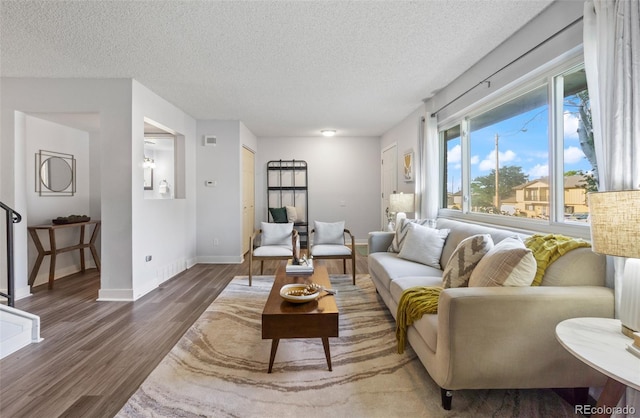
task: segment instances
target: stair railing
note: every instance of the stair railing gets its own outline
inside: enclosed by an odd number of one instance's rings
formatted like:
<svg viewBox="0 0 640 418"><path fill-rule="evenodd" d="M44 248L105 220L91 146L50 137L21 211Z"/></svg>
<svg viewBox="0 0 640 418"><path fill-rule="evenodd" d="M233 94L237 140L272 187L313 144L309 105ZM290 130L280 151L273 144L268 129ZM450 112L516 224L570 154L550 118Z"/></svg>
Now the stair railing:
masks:
<svg viewBox="0 0 640 418"><path fill-rule="evenodd" d="M17 212L8 206L1 202L0 203L0 208L4 209L6 213L6 229L7 269L7 293L0 292L0 296L5 297L8 301L8 305L11 307L15 307L15 296L14 273L14 247L13 224L18 223L22 220L22 216Z"/></svg>

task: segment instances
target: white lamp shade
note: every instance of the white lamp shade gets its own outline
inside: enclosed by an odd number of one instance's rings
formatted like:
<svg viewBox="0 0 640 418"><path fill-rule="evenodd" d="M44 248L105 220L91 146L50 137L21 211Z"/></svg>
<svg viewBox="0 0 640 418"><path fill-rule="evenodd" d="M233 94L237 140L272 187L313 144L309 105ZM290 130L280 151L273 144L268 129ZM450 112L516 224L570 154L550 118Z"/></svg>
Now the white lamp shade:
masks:
<svg viewBox="0 0 640 418"><path fill-rule="evenodd" d="M621 282L619 313L623 333L631 337L632 332L640 330L640 259L640 205L640 190L629 190L627 191L618 191L589 193L589 207L590 215L592 248L594 252L613 256L628 257L625 264Z"/></svg>
<svg viewBox="0 0 640 418"><path fill-rule="evenodd" d="M631 190L627 191L618 191L589 193L589 204L592 248L594 252L608 255L635 258L640 258L640 190Z"/></svg>
<svg viewBox="0 0 640 418"><path fill-rule="evenodd" d="M394 213L405 212L415 212L415 202L414 194L410 193L409 194L399 193L397 194L395 193L390 195L390 205L389 210Z"/></svg>

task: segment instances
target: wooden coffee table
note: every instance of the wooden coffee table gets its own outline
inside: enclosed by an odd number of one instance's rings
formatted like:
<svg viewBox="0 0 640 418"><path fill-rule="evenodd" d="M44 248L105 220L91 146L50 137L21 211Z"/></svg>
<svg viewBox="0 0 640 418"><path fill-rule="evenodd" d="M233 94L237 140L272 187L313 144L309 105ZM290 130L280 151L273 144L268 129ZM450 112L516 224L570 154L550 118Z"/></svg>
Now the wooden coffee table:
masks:
<svg viewBox="0 0 640 418"><path fill-rule="evenodd" d="M286 275L286 261L281 263L277 270L275 280L262 314L262 339L272 339L271 353L269 362L268 373L271 373L276 353L280 339L289 338L321 338L322 340L329 371L332 371L329 343L328 337L338 337L338 324L339 312L336 303L335 296L321 292L320 297L312 301L298 304L286 301L280 295L280 288L287 284L304 284L315 283L327 288L331 288L329 277L325 266L316 260L314 264L314 273L310 275Z"/></svg>

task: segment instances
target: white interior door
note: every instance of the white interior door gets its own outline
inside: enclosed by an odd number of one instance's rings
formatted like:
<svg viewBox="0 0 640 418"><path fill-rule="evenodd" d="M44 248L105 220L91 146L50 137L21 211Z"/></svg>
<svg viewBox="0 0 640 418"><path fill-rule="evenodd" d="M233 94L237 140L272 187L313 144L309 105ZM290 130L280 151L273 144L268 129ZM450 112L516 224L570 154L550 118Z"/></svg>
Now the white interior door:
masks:
<svg viewBox="0 0 640 418"><path fill-rule="evenodd" d="M382 172L382 201L381 205L382 213L381 225L383 230L385 230L388 223L387 216L387 211L389 207L389 197L391 193L395 193L397 190L397 172L398 174L397 165L398 164L397 157L397 148L396 143L382 150L381 162L382 166L381 174Z"/></svg>
<svg viewBox="0 0 640 418"><path fill-rule="evenodd" d="M242 197L243 195L242 232L243 236L242 243L242 253L245 254L249 251L250 241L250 237L254 230L255 208L255 155L253 151L243 147L242 156Z"/></svg>

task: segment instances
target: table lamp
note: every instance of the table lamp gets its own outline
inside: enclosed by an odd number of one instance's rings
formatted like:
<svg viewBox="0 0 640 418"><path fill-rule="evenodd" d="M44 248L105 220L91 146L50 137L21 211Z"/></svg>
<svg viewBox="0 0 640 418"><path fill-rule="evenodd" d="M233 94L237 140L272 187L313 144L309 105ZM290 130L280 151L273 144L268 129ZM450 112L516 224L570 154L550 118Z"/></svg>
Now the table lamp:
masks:
<svg viewBox="0 0 640 418"><path fill-rule="evenodd" d="M640 331L640 190L627 190L605 192L589 193L592 250L597 253L614 256L627 257L624 267L622 282L619 316L622 323L622 332L631 338L633 333Z"/></svg>
<svg viewBox="0 0 640 418"><path fill-rule="evenodd" d="M415 201L414 194L410 193L406 194L402 193L395 193L390 195L390 205L389 209L391 213L396 213L396 222L395 227L397 228L399 226L401 219L406 218L406 212L415 212Z"/></svg>

